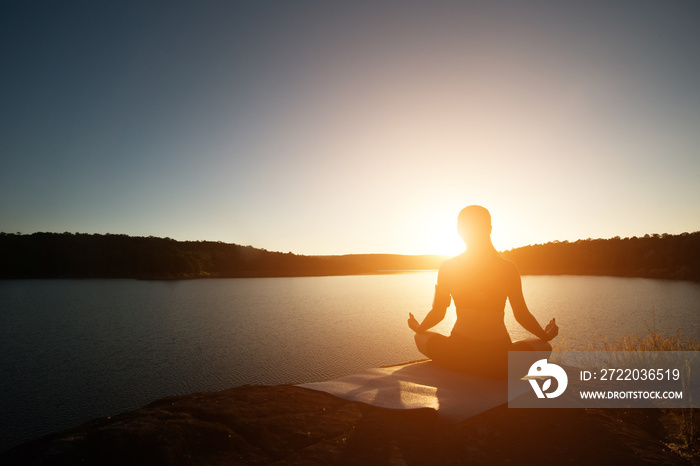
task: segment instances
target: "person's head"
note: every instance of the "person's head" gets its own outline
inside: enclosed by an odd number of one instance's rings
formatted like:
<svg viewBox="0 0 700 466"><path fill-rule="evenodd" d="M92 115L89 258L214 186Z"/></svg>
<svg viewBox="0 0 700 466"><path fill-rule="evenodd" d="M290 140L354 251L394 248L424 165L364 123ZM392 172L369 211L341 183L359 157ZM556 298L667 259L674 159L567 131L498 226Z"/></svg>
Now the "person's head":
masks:
<svg viewBox="0 0 700 466"><path fill-rule="evenodd" d="M470 205L461 210L458 216L458 232L467 245L476 245L484 243L487 241L490 243L490 236L492 229L491 220L491 216L488 210L482 206L474 205Z"/></svg>

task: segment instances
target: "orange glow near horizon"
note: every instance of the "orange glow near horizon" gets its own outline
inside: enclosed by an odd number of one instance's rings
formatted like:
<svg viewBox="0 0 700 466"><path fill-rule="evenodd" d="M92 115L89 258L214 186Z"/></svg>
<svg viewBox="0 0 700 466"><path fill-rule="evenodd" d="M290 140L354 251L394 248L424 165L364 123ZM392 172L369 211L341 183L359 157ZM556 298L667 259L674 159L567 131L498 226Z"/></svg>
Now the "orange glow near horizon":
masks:
<svg viewBox="0 0 700 466"><path fill-rule="evenodd" d="M429 249L436 252L437 254L449 256L455 256L461 254L465 249L465 244L456 232L456 228L454 228L450 231L435 232L434 237L430 238L430 242L433 247Z"/></svg>
<svg viewBox="0 0 700 466"><path fill-rule="evenodd" d="M0 140L0 153L23 155L3 159L0 188L0 230L10 232L64 231L165 237L193 241L219 241L305 255L332 255L374 253L458 255L465 248L455 229L458 212L468 204L482 205L492 213L492 242L498 251L547 242L697 231L700 226L700 154L698 89L700 29L689 19L697 16L695 1L671 8L646 4L623 8L603 2L554 2L549 3L513 2L450 2L438 7L428 2L403 2L399 9L387 2L346 2L341 9L319 2L279 9L221 1L211 8L178 7L160 19L157 34L128 22L110 28L106 39L98 25L123 7L96 7L77 16L72 8L22 6L21 22L9 29L7 64L15 83L3 116L18 127ZM119 54L84 46L97 40L119 48ZM55 14L63 19L46 23L33 16ZM113 21L131 18L128 6ZM159 6L149 6L149 14L160 16Z"/></svg>
<svg viewBox="0 0 700 466"><path fill-rule="evenodd" d="M406 243L406 249L410 248L414 254L436 254L450 256L460 255L465 249L465 245L457 231L457 217L462 208L469 204L457 204L454 199L444 200L423 203L410 213L415 217L414 223L417 227L416 240L420 242L411 246ZM501 208L500 203L484 199L483 202L472 202L483 206L490 210L492 217L492 230L491 237L494 247L499 251L505 251L532 243L532 237L541 232L533 231L532 226L520 225L518 220L519 214Z"/></svg>

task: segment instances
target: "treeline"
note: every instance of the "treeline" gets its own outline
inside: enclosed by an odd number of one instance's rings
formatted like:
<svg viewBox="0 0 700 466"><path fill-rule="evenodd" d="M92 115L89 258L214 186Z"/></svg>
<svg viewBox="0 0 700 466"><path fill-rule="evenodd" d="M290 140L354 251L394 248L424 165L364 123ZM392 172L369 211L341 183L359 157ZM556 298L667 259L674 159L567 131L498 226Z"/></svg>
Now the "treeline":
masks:
<svg viewBox="0 0 700 466"><path fill-rule="evenodd" d="M400 271L437 269L445 256L417 255L368 254L329 256L305 256L219 242L197 241L180 242L169 238L137 237L122 235L36 233L29 235L0 233L0 278L125 278L158 279L344 275ZM700 281L700 232L675 235L647 235L643 237L581 240L574 242L556 242L527 246L503 252L504 257L514 261L523 275L538 274L599 275L677 279Z"/></svg>
<svg viewBox="0 0 700 466"><path fill-rule="evenodd" d="M371 273L394 270L436 269L445 257L438 256L409 256L376 254L336 256L305 256L219 242L191 241L180 242L169 238L141 237L107 234L37 233L29 235L0 233L0 278L124 278L157 279L255 277L341 275Z"/></svg>
<svg viewBox="0 0 700 466"><path fill-rule="evenodd" d="M662 234L646 235L642 237L580 240L575 242L553 242L545 244L527 246L503 252L502 255L515 263L522 274L604 275L613 276L657 278L700 281L700 232L676 235Z"/></svg>

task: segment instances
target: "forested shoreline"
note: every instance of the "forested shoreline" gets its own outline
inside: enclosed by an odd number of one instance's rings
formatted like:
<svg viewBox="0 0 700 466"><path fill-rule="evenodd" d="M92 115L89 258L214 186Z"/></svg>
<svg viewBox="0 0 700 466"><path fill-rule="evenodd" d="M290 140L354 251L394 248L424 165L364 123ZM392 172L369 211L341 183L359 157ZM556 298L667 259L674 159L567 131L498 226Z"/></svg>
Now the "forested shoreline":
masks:
<svg viewBox="0 0 700 466"><path fill-rule="evenodd" d="M0 233L0 278L117 278L164 279L263 277L345 275L394 271L436 269L445 258L441 256L420 255L416 256L373 254L330 256L310 256L268 251L264 249L219 242L203 241L177 241L169 238L143 237L109 234L36 233L29 235Z"/></svg>
<svg viewBox="0 0 700 466"><path fill-rule="evenodd" d="M0 278L112 278L169 279L342 275L437 269L445 257L432 255L359 254L330 256L309 256L269 251L249 246L207 241L177 241L169 238L137 237L110 234L52 233L16 234L0 233ZM502 252L503 257L515 262L522 274L602 275L691 280L700 281L700 232L675 235L647 235L643 237L581 240L574 242L556 242L522 247Z"/></svg>
<svg viewBox="0 0 700 466"><path fill-rule="evenodd" d="M700 281L700 231L692 233L683 233L678 235L662 234L646 235L642 237L580 240L573 242L553 242L516 248L502 253L504 257L515 262L522 274L538 275L547 274L620 276Z"/></svg>

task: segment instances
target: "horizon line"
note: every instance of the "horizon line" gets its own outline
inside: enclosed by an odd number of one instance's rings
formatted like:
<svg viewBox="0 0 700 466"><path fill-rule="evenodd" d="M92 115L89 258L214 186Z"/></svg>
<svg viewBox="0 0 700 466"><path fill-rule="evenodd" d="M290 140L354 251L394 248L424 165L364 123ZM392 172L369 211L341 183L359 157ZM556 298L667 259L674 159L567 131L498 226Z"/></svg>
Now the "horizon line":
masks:
<svg viewBox="0 0 700 466"><path fill-rule="evenodd" d="M406 256L418 256L453 257L453 255L432 253L398 253L376 252L316 254L308 254L278 251L272 251L262 247L237 243L233 243L215 240L179 240L167 236L163 237L150 235L146 236L133 235L124 233L98 233L70 232L66 231L62 232L38 231L33 233L24 233L20 232L10 233L4 231L0 231L0 235L25 236L30 236L38 234L73 235L100 236L124 236L134 238L149 238L174 241L184 243L190 242L195 243L221 243L221 244L252 248L274 253L287 254L291 254L299 256L320 257L363 255L383 255ZM619 235L607 238L581 238L574 240L553 240L543 243L537 243L524 245L502 250L496 250L500 253L506 252L528 247L539 246L550 244L571 243L575 243L581 241L613 240L617 239L621 240L655 238L661 238L669 236L677 236L690 235L700 233L700 229L692 232L684 232L675 234L671 233L647 233L642 236L635 236L621 237Z"/></svg>

